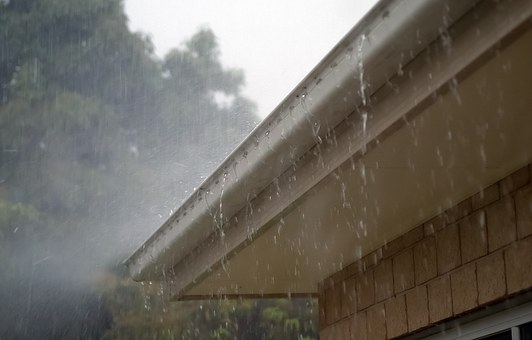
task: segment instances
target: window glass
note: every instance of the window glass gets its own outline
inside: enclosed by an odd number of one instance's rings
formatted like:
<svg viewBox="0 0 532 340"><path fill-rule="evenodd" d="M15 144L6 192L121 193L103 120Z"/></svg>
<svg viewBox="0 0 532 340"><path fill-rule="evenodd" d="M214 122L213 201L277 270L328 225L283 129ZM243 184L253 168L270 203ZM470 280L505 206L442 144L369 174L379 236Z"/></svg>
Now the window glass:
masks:
<svg viewBox="0 0 532 340"><path fill-rule="evenodd" d="M520 327L520 340L532 340L532 322L530 322L525 324Z"/></svg>
<svg viewBox="0 0 532 340"><path fill-rule="evenodd" d="M480 339L485 340L513 340L511 330L507 330L493 335L491 335L486 337L478 338L480 340Z"/></svg>

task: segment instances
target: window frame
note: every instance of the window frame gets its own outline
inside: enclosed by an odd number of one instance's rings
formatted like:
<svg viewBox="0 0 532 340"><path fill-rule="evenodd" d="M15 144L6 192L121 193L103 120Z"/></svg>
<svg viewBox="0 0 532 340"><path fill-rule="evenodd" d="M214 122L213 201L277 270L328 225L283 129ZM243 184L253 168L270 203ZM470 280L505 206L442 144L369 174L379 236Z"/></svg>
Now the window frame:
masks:
<svg viewBox="0 0 532 340"><path fill-rule="evenodd" d="M467 340L481 339L501 332L510 329L512 334L512 340L520 340L520 326L532 321L532 300L520 305L477 319L473 321L462 324L459 323L437 334L425 337L422 339L433 340L446 340L450 339Z"/></svg>

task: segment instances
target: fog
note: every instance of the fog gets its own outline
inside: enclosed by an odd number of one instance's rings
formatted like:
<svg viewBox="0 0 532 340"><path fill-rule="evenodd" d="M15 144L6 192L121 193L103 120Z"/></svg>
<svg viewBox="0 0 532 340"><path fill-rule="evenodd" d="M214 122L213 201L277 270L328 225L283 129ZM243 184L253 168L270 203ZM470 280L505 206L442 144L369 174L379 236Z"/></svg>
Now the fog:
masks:
<svg viewBox="0 0 532 340"><path fill-rule="evenodd" d="M216 32L205 25L184 37L163 54L157 54L147 34L130 30L122 1L20 0L0 2L0 300L0 339L113 338L202 338L203 334L215 334L221 326L243 333L241 324L251 317L263 318L262 313L269 308L275 311L277 326L271 332L283 332L283 320L292 318L309 325L303 333L316 334L315 302L309 300L288 302L272 300L240 302L218 301L205 310L199 303L168 304L163 292L155 285L142 285L131 280L122 262L152 234L260 121L255 102L243 94L246 78L243 70L223 64ZM262 334L273 325L265 319L246 331L251 335ZM222 322L221 315L229 315L232 323Z"/></svg>

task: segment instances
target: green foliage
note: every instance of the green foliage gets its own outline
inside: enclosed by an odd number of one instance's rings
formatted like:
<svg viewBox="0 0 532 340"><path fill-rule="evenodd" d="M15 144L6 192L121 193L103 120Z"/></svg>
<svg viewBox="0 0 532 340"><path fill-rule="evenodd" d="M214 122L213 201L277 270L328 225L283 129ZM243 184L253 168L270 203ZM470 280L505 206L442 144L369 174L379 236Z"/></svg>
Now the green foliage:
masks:
<svg viewBox="0 0 532 340"><path fill-rule="evenodd" d="M20 226L24 225L30 221L35 221L38 216L38 212L34 208L30 206L26 206L20 203L13 204L3 200L0 200L0 226L5 229L0 231L3 239L5 234L8 230L13 232Z"/></svg>
<svg viewBox="0 0 532 340"><path fill-rule="evenodd" d="M265 320L269 321L273 323L279 323L285 318L285 314L284 313L279 307L280 306L276 306L272 307L269 307L263 310L263 318L264 316Z"/></svg>
<svg viewBox="0 0 532 340"><path fill-rule="evenodd" d="M164 289L164 283L153 283L141 285L142 291L126 277L119 278L115 275L109 275L100 285L104 291L104 299L113 316L113 326L106 334L107 339L142 339L146 338L191 339L277 339L308 340L315 339L317 332L316 323L317 301L310 299L293 299L229 300L225 299L195 302L169 302Z"/></svg>
<svg viewBox="0 0 532 340"><path fill-rule="evenodd" d="M28 236L35 232L34 227L39 215L37 210L33 207L24 205L20 203L12 203L4 199L0 195L0 265L0 279L9 275L10 268L8 259L11 252L11 247L15 246L17 239L30 237Z"/></svg>

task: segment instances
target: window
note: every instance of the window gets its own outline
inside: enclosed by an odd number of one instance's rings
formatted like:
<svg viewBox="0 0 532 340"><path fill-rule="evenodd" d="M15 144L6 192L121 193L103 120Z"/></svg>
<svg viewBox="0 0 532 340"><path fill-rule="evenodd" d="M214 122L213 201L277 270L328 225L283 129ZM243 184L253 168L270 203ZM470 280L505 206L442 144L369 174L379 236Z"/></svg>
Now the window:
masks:
<svg viewBox="0 0 532 340"><path fill-rule="evenodd" d="M456 339L465 340L532 340L532 301L524 304L469 322L457 325L437 334L425 338L425 339L436 340Z"/></svg>

